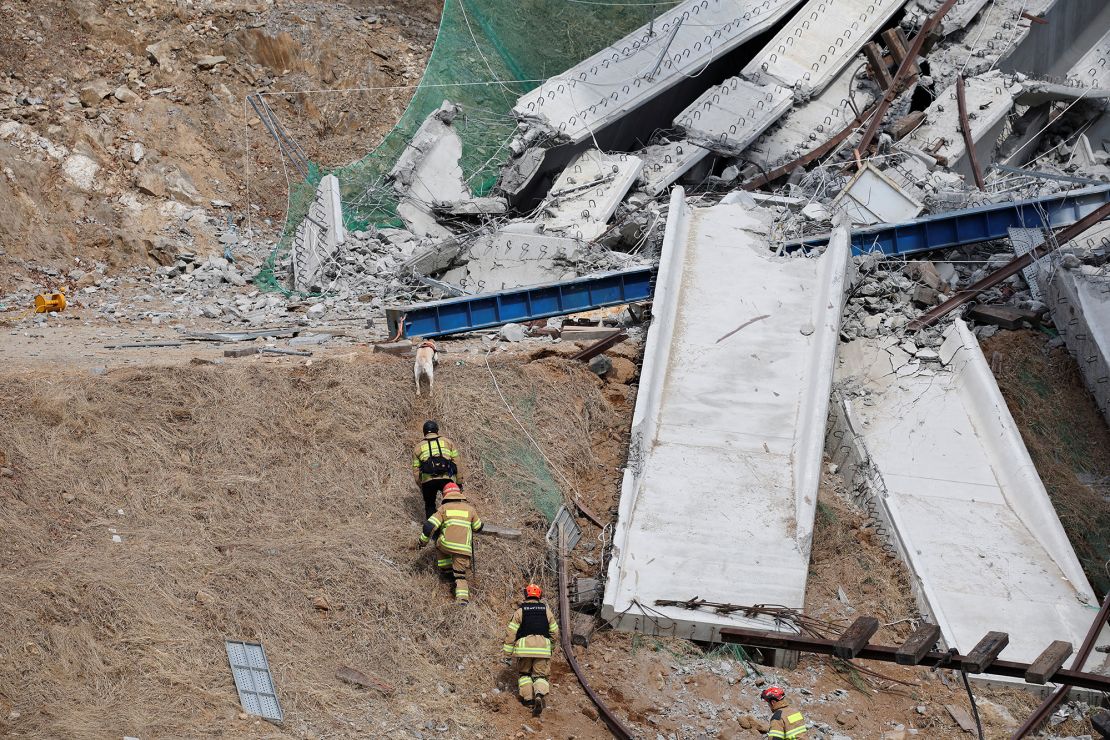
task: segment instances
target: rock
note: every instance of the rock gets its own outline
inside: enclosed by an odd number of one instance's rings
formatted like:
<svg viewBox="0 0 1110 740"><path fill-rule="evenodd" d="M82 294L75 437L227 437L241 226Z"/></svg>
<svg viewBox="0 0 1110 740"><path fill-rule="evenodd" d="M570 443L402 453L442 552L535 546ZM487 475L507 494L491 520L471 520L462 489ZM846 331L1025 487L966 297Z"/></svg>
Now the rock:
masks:
<svg viewBox="0 0 1110 740"><path fill-rule="evenodd" d="M625 358L619 357L612 357L610 360L610 367L604 376L608 381L625 385L629 384L636 377L638 370L635 363Z"/></svg>
<svg viewBox="0 0 1110 740"><path fill-rule="evenodd" d="M143 144L139 142L133 142L129 148L129 157L132 162L137 164L142 161L145 155L145 148Z"/></svg>
<svg viewBox="0 0 1110 740"><path fill-rule="evenodd" d="M847 729L854 729L859 723L859 719L857 715L849 709L836 715L835 720L837 724Z"/></svg>
<svg viewBox="0 0 1110 740"><path fill-rule="evenodd" d="M198 590L195 595L195 600L199 603L207 605L215 602L215 596L210 593L203 590Z"/></svg>
<svg viewBox="0 0 1110 740"><path fill-rule="evenodd" d="M208 70L212 69L218 65L226 63L226 56L205 55L197 58L196 65L200 70Z"/></svg>
<svg viewBox="0 0 1110 740"><path fill-rule="evenodd" d="M218 318L222 316L223 312L222 308L214 304L207 304L201 307L201 312L204 317L212 319Z"/></svg>
<svg viewBox="0 0 1110 740"><path fill-rule="evenodd" d="M2 467L4 468L0 468L0 477L14 477L15 472L12 468L6 467Z"/></svg>
<svg viewBox="0 0 1110 740"><path fill-rule="evenodd" d="M157 197L169 197L181 203L189 205L200 205L203 200L192 181L189 175L176 165L159 163L141 168L136 172L135 185L140 192Z"/></svg>
<svg viewBox="0 0 1110 740"><path fill-rule="evenodd" d="M79 99L82 105L87 108L91 108L95 107L104 99L113 94L113 86L106 80L101 78L87 83L80 88L79 93Z"/></svg>
<svg viewBox="0 0 1110 740"><path fill-rule="evenodd" d="M927 308L936 304L939 302L939 295L938 291L930 287L923 285L918 285L913 290L911 299L915 305L921 308Z"/></svg>
<svg viewBox="0 0 1110 740"><path fill-rule="evenodd" d="M523 325L516 323L509 323L500 327L499 332L499 337L502 341L513 342L519 342L524 340L526 336L526 330Z"/></svg>
<svg viewBox="0 0 1110 740"><path fill-rule="evenodd" d="M320 317L326 312L327 308L326 304L322 303L316 303L309 307L306 313L310 316L315 317Z"/></svg>
<svg viewBox="0 0 1110 740"><path fill-rule="evenodd" d="M322 595L315 596L312 602L315 609L326 612L331 610L330 604L326 597Z"/></svg>
<svg viewBox="0 0 1110 740"><path fill-rule="evenodd" d="M925 362L939 362L940 358L939 354L936 350L928 348L923 349L919 349L915 356L919 360Z"/></svg>
<svg viewBox="0 0 1110 740"><path fill-rule="evenodd" d="M169 40L162 40L144 47L149 59L160 67L168 71L173 69L171 46Z"/></svg>
<svg viewBox="0 0 1110 740"><path fill-rule="evenodd" d="M806 218L816 221L828 221L831 217L829 212L822 204L814 202L807 205L801 211Z"/></svg>
<svg viewBox="0 0 1110 740"><path fill-rule="evenodd" d="M125 85L121 85L115 89L112 95L116 100L122 103L130 103L139 100L140 96Z"/></svg>
<svg viewBox="0 0 1110 740"><path fill-rule="evenodd" d="M612 369L613 363L612 359L603 354L597 356L590 360L588 366L591 371L598 375L603 377Z"/></svg>
<svg viewBox="0 0 1110 740"><path fill-rule="evenodd" d="M915 712L920 715L925 715L927 712L927 707L924 705L917 705L915 708Z"/></svg>
<svg viewBox="0 0 1110 740"><path fill-rule="evenodd" d="M65 159L62 164L62 170L65 177L68 181L81 190L90 191L95 188L95 180L100 167L93 159L81 154L72 154Z"/></svg>

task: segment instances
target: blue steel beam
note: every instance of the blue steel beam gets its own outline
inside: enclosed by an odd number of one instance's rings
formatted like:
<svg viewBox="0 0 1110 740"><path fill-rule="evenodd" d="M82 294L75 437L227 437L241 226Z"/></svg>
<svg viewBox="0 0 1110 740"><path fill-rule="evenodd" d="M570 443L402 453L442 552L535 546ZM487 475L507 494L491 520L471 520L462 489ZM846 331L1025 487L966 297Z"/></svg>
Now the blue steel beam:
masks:
<svg viewBox="0 0 1110 740"><path fill-rule="evenodd" d="M391 308L386 311L390 333L396 336L399 329L403 329L401 336L416 337L436 337L494 327L511 322L522 322L648 299L652 296L655 267L643 267L579 278L568 281L518 288L492 293Z"/></svg>
<svg viewBox="0 0 1110 740"><path fill-rule="evenodd" d="M856 255L878 252L888 255L907 255L1006 238L1010 228L1058 228L1068 226L1110 201L1110 186L1100 186L1050 195L1043 198L994 204L934 215L898 224L883 224L854 230L852 234L852 253ZM787 251L827 244L831 235L819 236L786 242Z"/></svg>

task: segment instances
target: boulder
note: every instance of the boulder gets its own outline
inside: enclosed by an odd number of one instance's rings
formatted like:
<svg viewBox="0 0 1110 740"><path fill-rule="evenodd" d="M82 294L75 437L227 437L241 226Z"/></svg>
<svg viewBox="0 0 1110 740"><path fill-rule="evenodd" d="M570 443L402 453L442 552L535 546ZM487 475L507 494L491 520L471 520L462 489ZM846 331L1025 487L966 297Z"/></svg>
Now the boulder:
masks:
<svg viewBox="0 0 1110 740"><path fill-rule="evenodd" d="M82 105L87 108L92 108L96 106L104 99L112 95L114 88L106 79L101 78L85 84L79 90L79 98Z"/></svg>

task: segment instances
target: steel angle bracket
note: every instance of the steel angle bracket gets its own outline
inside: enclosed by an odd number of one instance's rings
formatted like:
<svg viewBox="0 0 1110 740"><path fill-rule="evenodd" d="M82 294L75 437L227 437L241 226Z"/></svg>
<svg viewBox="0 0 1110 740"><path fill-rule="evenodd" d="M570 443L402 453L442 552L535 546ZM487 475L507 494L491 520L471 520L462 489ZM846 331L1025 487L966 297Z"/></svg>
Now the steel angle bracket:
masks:
<svg viewBox="0 0 1110 740"><path fill-rule="evenodd" d="M562 505L553 520L545 537L547 544L553 549L558 551L560 539L559 533L561 528L565 528L567 552L572 551L581 537L582 531L576 522L571 512L566 506Z"/></svg>
<svg viewBox="0 0 1110 740"><path fill-rule="evenodd" d="M283 723L283 713L277 696L265 651L261 644L234 640L225 640L226 651L241 705L248 714L261 717L278 724Z"/></svg>

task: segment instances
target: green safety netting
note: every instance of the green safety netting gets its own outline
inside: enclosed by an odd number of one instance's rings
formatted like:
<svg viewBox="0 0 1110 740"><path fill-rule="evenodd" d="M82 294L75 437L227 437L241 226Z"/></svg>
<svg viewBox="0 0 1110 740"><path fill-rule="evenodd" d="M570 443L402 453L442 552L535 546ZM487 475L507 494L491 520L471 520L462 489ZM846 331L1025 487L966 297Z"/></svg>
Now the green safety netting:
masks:
<svg viewBox="0 0 1110 740"><path fill-rule="evenodd" d="M497 181L498 165L508 158L505 147L517 124L510 112L517 98L550 76L566 70L677 4L677 0L654 2L583 0L445 0L438 35L418 89L400 120L374 151L346 166L329 171L339 179L347 228L357 230L373 225L400 226L395 213L396 199L385 177L424 119L447 99L462 107L462 115L453 122L463 141L462 168L474 195L485 195ZM286 291L275 278L273 268L290 244L292 233L305 214L321 177L330 172L312 165L309 178L291 188L286 234L254 282L260 289Z"/></svg>

